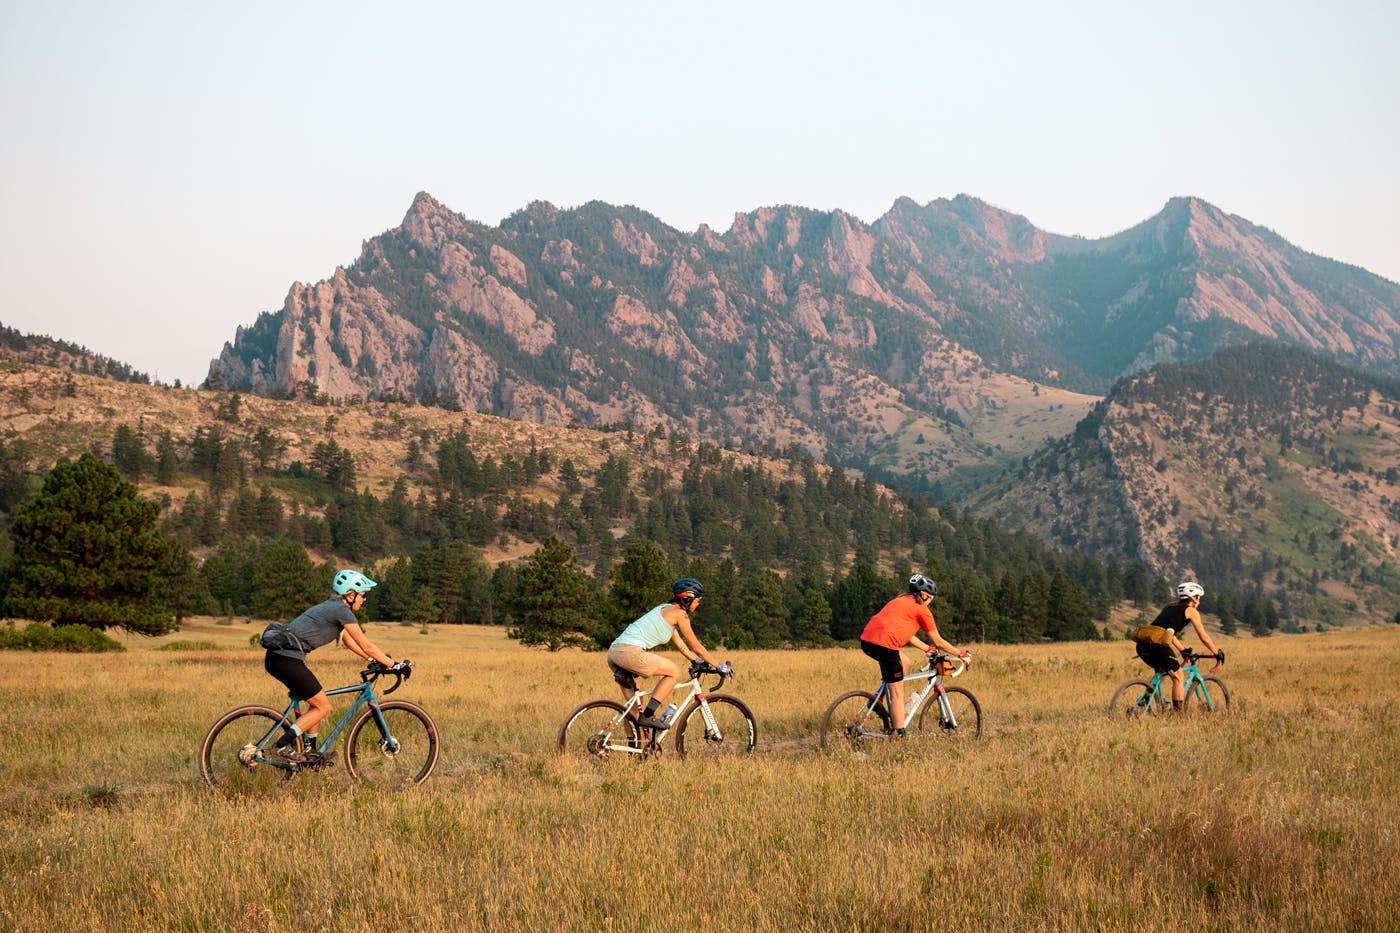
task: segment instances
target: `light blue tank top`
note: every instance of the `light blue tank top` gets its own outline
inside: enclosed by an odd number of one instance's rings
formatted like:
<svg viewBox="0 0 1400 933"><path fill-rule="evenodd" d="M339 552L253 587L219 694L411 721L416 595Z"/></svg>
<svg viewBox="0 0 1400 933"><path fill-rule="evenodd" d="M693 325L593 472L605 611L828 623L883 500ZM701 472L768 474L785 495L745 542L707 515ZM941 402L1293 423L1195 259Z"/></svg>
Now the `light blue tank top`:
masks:
<svg viewBox="0 0 1400 933"><path fill-rule="evenodd" d="M662 604L655 607L632 623L615 639L614 644L637 646L647 650L670 641L673 628L661 613L668 604Z"/></svg>

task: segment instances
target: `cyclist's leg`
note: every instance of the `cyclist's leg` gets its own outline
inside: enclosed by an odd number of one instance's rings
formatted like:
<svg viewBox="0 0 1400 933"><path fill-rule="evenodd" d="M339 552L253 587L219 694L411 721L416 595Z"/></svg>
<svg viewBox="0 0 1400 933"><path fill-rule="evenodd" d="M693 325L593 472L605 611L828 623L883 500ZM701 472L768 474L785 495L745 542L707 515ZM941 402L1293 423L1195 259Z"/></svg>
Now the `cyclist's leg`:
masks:
<svg viewBox="0 0 1400 933"><path fill-rule="evenodd" d="M862 652L878 662L880 668L881 678L886 687L886 696L896 734L902 734L905 727L903 668L903 658L898 650L861 639Z"/></svg>
<svg viewBox="0 0 1400 933"><path fill-rule="evenodd" d="M1172 684L1172 702L1174 710L1180 710L1182 706L1185 696L1185 677L1184 672L1178 666L1176 669L1164 672L1166 676L1170 677Z"/></svg>
<svg viewBox="0 0 1400 933"><path fill-rule="evenodd" d="M638 691L635 673L617 664L609 657L608 662L614 678L622 693L625 705L629 704Z"/></svg>
<svg viewBox="0 0 1400 933"><path fill-rule="evenodd" d="M643 716L654 716L659 707L669 696L679 679L679 670L673 661L636 646L614 644L608 651L608 660L614 670L621 669L641 677L660 676L659 680L651 695L643 712ZM633 694L637 690L635 676L632 685ZM628 688L620 683L626 696Z"/></svg>
<svg viewBox="0 0 1400 933"><path fill-rule="evenodd" d="M1171 682L1173 709L1180 709L1184 698L1184 675L1180 669L1180 662L1172 648L1168 645L1144 641L1137 644L1137 653L1140 658L1162 676L1170 678Z"/></svg>
<svg viewBox="0 0 1400 933"><path fill-rule="evenodd" d="M331 705L320 682L305 664L304 657L284 655L269 649L265 658L265 670L288 690L290 697L303 698L310 708L298 715L295 722L289 726L279 746L291 746L298 735L316 735L318 723L330 713Z"/></svg>
<svg viewBox="0 0 1400 933"><path fill-rule="evenodd" d="M331 712L331 703L325 691L321 690L315 695L307 699L308 710L301 715L298 722L304 735L314 735L318 733L318 726Z"/></svg>

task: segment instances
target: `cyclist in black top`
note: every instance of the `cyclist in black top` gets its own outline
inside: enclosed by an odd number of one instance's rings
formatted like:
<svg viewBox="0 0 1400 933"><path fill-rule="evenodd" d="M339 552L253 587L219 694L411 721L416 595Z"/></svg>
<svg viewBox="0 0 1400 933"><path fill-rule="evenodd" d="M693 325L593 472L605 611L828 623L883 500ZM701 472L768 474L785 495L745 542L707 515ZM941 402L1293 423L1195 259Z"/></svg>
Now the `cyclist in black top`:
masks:
<svg viewBox="0 0 1400 933"><path fill-rule="evenodd" d="M1169 676L1172 681L1172 701L1174 711L1183 707L1185 676L1176 652L1185 652L1186 647L1177 636L1189 624L1210 653L1219 656L1218 651L1205 628L1198 610L1205 589L1198 583L1187 580L1176 587L1177 602L1164 607L1151 625L1142 627L1136 640L1138 656L1155 670Z"/></svg>

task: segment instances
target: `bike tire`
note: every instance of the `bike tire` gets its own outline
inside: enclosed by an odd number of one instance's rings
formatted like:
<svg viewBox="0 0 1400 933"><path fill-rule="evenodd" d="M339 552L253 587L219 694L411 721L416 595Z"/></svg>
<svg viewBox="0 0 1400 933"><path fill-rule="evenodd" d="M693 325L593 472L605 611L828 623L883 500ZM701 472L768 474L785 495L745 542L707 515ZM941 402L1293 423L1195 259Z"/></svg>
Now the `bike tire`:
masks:
<svg viewBox="0 0 1400 933"><path fill-rule="evenodd" d="M860 735L861 731L889 737L893 730L892 723L886 705L883 701L868 713L865 708L874 701L874 695L866 691L855 690L842 694L832 701L823 715L819 735L819 747L851 751L859 750L870 737Z"/></svg>
<svg viewBox="0 0 1400 933"><path fill-rule="evenodd" d="M942 709L937 702L937 697L925 702L920 710L916 728L920 734L934 736L951 741L977 740L982 733L983 719L980 703L970 691L958 686L944 687L957 726L944 723ZM936 710L933 722L928 722L930 710Z"/></svg>
<svg viewBox="0 0 1400 933"><path fill-rule="evenodd" d="M252 750L261 747L268 750L276 739L283 716L282 711L259 705L245 705L228 710L213 723L202 740L199 753L200 773L207 784L225 791L237 793L253 792L277 785L293 776L297 769L254 759Z"/></svg>
<svg viewBox="0 0 1400 933"><path fill-rule="evenodd" d="M1110 700L1108 711L1111 717L1123 717L1134 719L1161 712L1160 706L1153 692L1151 683L1142 679L1129 679L1119 686Z"/></svg>
<svg viewBox="0 0 1400 933"><path fill-rule="evenodd" d="M624 716L624 706L618 702L600 699L583 703L569 714L559 728L557 739L558 753L586 755L601 760L609 757L608 744L617 743L619 735L607 733L608 725L621 716L622 743L632 748L641 748L639 730L634 721Z"/></svg>
<svg viewBox="0 0 1400 933"><path fill-rule="evenodd" d="M1193 682L1190 689L1186 692L1183 708L1189 711L1194 710L1207 713L1228 711L1230 704L1230 697L1228 689L1222 679L1214 675L1202 675L1202 680L1206 682L1210 691L1211 702L1208 706L1203 700L1195 699L1202 689L1200 684Z"/></svg>
<svg viewBox="0 0 1400 933"><path fill-rule="evenodd" d="M382 726L373 706L366 708L350 726L345 743L345 766L352 780L374 786L408 786L421 783L433 772L439 756L438 732L430 715L415 703L405 700L385 700L378 703L378 711L384 722Z"/></svg>
<svg viewBox="0 0 1400 933"><path fill-rule="evenodd" d="M696 704L687 711L676 732L675 747L679 757L694 756L733 757L750 755L756 746L757 734L756 720L747 706L737 698L727 695L708 695L706 701L718 730L718 736L711 732L700 704Z"/></svg>

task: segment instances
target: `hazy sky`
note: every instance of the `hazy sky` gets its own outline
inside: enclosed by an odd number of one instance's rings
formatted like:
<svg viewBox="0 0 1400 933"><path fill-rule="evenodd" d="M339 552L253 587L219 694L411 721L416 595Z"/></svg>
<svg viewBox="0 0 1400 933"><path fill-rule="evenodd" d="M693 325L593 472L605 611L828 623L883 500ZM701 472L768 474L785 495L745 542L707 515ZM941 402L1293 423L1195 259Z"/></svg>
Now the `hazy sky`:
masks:
<svg viewBox="0 0 1400 933"><path fill-rule="evenodd" d="M493 224L536 199L569 208L594 199L639 206L679 229L728 228L735 213L787 202L875 219L902 195L922 202L968 192L1057 233L1104 236L1154 215L1172 195L1193 195L1270 228L1299 246L1400 281L1400 4L1392 0L1229 2L768 2L394 2L118 3L0 0L0 324L77 342L168 382L198 383L236 328L281 305L293 281L316 282L357 258L362 241L397 225L420 189L470 218Z"/></svg>

